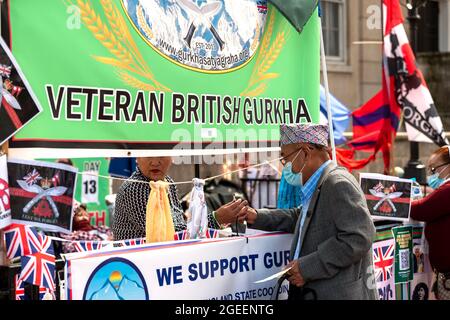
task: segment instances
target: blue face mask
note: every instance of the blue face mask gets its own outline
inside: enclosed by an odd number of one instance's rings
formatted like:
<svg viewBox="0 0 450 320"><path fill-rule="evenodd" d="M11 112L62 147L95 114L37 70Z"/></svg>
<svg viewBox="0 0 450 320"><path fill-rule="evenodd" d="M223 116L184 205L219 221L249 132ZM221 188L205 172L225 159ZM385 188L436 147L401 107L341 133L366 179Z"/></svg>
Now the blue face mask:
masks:
<svg viewBox="0 0 450 320"><path fill-rule="evenodd" d="M427 182L430 187L434 189L438 189L444 182L445 180L439 177L439 173L436 173L432 175L427 177Z"/></svg>
<svg viewBox="0 0 450 320"><path fill-rule="evenodd" d="M292 163L290 162L283 167L282 173L287 183L293 186L297 186L302 187L303 185L302 173L301 172L297 173L292 172Z"/></svg>
<svg viewBox="0 0 450 320"><path fill-rule="evenodd" d="M293 186L303 187L303 181L302 172L306 164L306 161L304 164L302 168L299 173L294 173L292 170L292 162L288 162L283 168L282 172L285 179L287 183ZM293 159L295 160L298 155L297 153L297 156ZM299 154L301 151L300 149Z"/></svg>

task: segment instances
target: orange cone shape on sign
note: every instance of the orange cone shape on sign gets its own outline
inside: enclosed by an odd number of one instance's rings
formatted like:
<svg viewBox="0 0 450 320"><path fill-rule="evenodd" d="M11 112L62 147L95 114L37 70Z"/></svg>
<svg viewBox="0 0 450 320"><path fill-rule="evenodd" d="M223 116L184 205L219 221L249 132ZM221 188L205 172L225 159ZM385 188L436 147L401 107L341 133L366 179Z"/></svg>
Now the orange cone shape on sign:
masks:
<svg viewBox="0 0 450 320"><path fill-rule="evenodd" d="M166 182L160 181L155 182L151 180L150 185L151 190L146 209L146 243L169 241L173 241L175 232L171 212L167 191L168 184Z"/></svg>

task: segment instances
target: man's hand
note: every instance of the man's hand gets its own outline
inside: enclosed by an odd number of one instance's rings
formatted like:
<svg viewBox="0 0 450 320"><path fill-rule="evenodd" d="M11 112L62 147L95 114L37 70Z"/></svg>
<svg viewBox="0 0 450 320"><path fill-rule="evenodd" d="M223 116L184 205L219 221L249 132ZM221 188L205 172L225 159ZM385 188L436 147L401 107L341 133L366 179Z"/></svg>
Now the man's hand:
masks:
<svg viewBox="0 0 450 320"><path fill-rule="evenodd" d="M286 269L290 267L293 267L286 273L287 279L290 283L290 284L294 285L298 287L302 287L305 283L305 281L300 272L298 260L294 260L289 263L286 267Z"/></svg>
<svg viewBox="0 0 450 320"><path fill-rule="evenodd" d="M216 219L219 224L224 224L235 223L237 218L239 222L242 222L245 218L247 216L248 202L245 200L238 199L231 202L222 206L216 210Z"/></svg>
<svg viewBox="0 0 450 320"><path fill-rule="evenodd" d="M257 211L254 209L250 207L248 207L247 211L247 215L246 215L244 220L246 220L249 225L250 223L250 225L254 223L257 217Z"/></svg>

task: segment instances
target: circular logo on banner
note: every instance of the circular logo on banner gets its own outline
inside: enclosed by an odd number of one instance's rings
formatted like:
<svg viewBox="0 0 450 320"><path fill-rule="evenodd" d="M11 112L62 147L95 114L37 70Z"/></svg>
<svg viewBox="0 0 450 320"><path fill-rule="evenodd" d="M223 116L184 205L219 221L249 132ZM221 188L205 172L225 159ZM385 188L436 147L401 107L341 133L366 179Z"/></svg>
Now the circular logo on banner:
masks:
<svg viewBox="0 0 450 320"><path fill-rule="evenodd" d="M7 182L1 178L0 179L0 213L6 212L10 210L10 198L9 187Z"/></svg>
<svg viewBox="0 0 450 320"><path fill-rule="evenodd" d="M232 71L244 66L251 58L256 51L263 33L267 12L267 0L249 0L245 1L229 0L122 0L123 7L135 28L149 45L163 56L178 64L193 70L211 73L220 73Z"/></svg>
<svg viewBox="0 0 450 320"><path fill-rule="evenodd" d="M85 288L83 296L83 300L148 300L149 298L146 284L141 272L139 270L132 262L122 258L111 258L99 265L90 276Z"/></svg>

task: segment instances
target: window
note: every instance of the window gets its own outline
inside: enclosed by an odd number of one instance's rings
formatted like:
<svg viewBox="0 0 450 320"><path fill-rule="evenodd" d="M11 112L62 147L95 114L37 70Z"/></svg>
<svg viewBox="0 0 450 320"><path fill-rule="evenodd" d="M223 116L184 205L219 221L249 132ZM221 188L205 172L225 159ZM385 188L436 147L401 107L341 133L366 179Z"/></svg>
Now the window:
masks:
<svg viewBox="0 0 450 320"><path fill-rule="evenodd" d="M346 39L345 6L345 0L322 0L321 2L322 24L325 50L326 57L330 60L345 62L345 43Z"/></svg>
<svg viewBox="0 0 450 320"><path fill-rule="evenodd" d="M419 14L421 18L418 22L418 39L417 52L439 52L439 3L434 1L427 1L426 6L419 8Z"/></svg>

